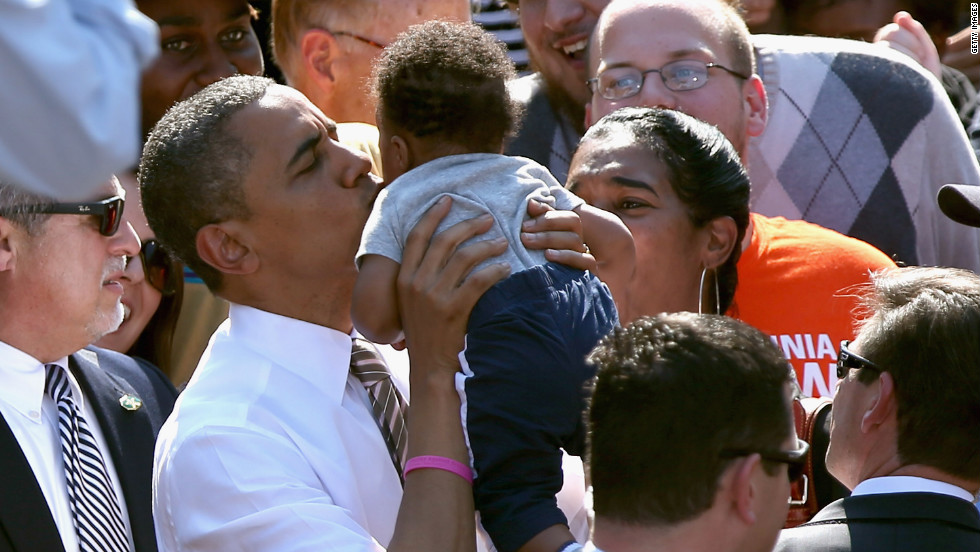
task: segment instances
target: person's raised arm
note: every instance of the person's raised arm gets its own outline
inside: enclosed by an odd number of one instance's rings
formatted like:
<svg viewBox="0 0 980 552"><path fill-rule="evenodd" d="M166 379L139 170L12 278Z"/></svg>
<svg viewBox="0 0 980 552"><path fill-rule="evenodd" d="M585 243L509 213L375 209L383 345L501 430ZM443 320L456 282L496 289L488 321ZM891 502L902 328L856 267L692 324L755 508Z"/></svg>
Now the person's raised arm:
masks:
<svg viewBox="0 0 980 552"><path fill-rule="evenodd" d="M623 222L616 215L584 203L577 211L581 218L585 241L597 262L596 274L609 288L614 298L621 321L632 319L627 311L630 303L629 291L635 267L635 249L632 235Z"/></svg>
<svg viewBox="0 0 980 552"><path fill-rule="evenodd" d="M402 340L402 328L399 311L396 284L400 266L397 262L382 255L366 254L360 260L358 276L353 292L351 316L355 327L359 333L374 343L390 344Z"/></svg>
<svg viewBox="0 0 980 552"><path fill-rule="evenodd" d="M399 303L405 335L410 354L412 400L408 418L409 436L408 455L410 459L421 456L438 456L454 461L468 470L469 460L462 430L459 397L455 389L454 378L459 369L458 352L462 350L467 321L472 308L483 293L510 272L506 265L492 265L471 273L472 268L483 260L503 253L507 245L504 239L481 241L457 250L457 246L468 238L487 231L493 222L489 215L461 222L432 238L434 231L449 209L450 201L445 197L429 210L408 236L397 281ZM475 521L471 482L460 475L440 469L419 469L406 472L404 492L393 538L388 548L389 552L414 551L470 551L475 549Z"/></svg>

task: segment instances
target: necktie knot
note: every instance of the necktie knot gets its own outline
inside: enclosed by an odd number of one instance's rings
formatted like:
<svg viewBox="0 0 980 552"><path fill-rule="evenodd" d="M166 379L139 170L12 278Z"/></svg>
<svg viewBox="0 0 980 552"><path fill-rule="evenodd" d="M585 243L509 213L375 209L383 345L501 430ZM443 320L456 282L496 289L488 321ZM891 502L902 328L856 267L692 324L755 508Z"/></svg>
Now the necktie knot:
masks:
<svg viewBox="0 0 980 552"><path fill-rule="evenodd" d="M353 338L350 366L351 371L365 387L372 387L382 381L390 380L390 374L379 352L371 343L359 338Z"/></svg>
<svg viewBox="0 0 980 552"><path fill-rule="evenodd" d="M67 374L63 368L55 364L49 364L45 366L46 370L45 379L45 393L50 397L57 402L67 401L72 403L72 393L70 383Z"/></svg>

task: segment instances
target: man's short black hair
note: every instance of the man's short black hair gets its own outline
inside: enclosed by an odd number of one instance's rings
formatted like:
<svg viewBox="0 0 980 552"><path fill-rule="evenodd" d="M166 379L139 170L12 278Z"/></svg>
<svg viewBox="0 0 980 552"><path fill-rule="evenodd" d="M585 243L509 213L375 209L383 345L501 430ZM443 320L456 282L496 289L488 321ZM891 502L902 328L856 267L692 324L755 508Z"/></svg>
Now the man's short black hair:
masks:
<svg viewBox="0 0 980 552"><path fill-rule="evenodd" d="M929 267L909 267L875 273L864 303L872 315L860 324L861 354L892 375L897 403L898 454L903 465L916 464L930 466L952 475L974 481L980 480L980 276L966 270ZM858 380L867 383L879 377L873 370L861 369Z"/></svg>
<svg viewBox="0 0 980 552"><path fill-rule="evenodd" d="M732 460L719 457L723 450L780 450L793 431L788 392L793 375L785 358L764 333L726 316L668 313L639 319L605 338L589 357L598 369L589 414L589 461L596 516L627 524L646 525L669 525L695 518L713 505L721 476ZM766 469L777 469L764 463Z"/></svg>
<svg viewBox="0 0 980 552"><path fill-rule="evenodd" d="M505 139L515 132L521 113L520 106L510 98L505 84L516 76L513 64L498 41L490 34L473 24L430 21L409 28L384 50L374 69L374 85L379 104L378 110L381 120L419 138L429 138L453 144L473 153L500 153Z"/></svg>
<svg viewBox="0 0 980 552"><path fill-rule="evenodd" d="M232 219L246 219L250 215L242 185L248 170L251 154L241 140L222 131L234 114L263 96L274 81L261 77L240 75L227 78L212 84L191 97L173 106L153 128L144 147L138 176L146 217L158 240L180 260L193 270L213 291L219 290L222 282L221 273L198 256L196 245L196 235L203 226Z"/></svg>

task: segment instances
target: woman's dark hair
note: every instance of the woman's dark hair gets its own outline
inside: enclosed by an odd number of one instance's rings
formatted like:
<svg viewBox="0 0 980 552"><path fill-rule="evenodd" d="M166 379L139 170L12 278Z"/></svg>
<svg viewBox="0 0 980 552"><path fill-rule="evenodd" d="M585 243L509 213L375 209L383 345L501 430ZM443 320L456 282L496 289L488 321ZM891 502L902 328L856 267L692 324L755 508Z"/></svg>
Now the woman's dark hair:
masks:
<svg viewBox="0 0 980 552"><path fill-rule="evenodd" d="M156 311L133 345L125 354L141 358L155 365L169 377L174 369L173 362L173 340L174 332L181 308L184 288L183 265L175 260L168 254L171 260L171 268L178 276L174 279L176 284L174 293L170 295L163 295Z"/></svg>
<svg viewBox="0 0 980 552"><path fill-rule="evenodd" d="M750 186L749 178L734 147L717 128L680 112L656 108L630 107L620 109L604 117L588 129L580 144L588 140L629 133L637 143L663 162L667 170L667 178L674 192L686 207L691 221L698 228L719 217L731 217L737 226L737 239L729 258L715 269L718 282L720 313L726 312L733 301L738 278L736 264L741 254L741 242L748 226Z"/></svg>

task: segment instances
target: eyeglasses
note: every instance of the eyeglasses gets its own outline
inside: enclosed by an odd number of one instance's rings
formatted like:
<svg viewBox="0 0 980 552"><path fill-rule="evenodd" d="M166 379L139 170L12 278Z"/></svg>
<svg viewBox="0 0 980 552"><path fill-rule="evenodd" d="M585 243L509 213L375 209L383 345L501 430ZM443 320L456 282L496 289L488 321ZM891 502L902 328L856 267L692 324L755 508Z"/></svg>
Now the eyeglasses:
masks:
<svg viewBox="0 0 980 552"><path fill-rule="evenodd" d="M718 68L742 79L748 79L748 76L718 64L692 60L679 60L668 63L657 69L651 69L644 71L628 66L609 68L586 82L593 93L598 93L604 98L610 100L620 100L634 96L640 92L647 74L658 73L665 87L673 91L686 91L701 88L708 82L708 68Z"/></svg>
<svg viewBox="0 0 980 552"><path fill-rule="evenodd" d="M173 295L176 291L177 279L181 276L170 256L157 240L151 239L144 242L139 254L142 264L146 281L165 296Z"/></svg>
<svg viewBox="0 0 980 552"><path fill-rule="evenodd" d="M724 450L718 455L722 458L733 458L755 454L759 454L761 458L768 461L787 464L788 468L787 472L790 484L804 477L806 461L810 446L807 442L801 439L797 438L797 449L789 451L785 451L779 450L771 451L740 449L730 449Z"/></svg>
<svg viewBox="0 0 980 552"><path fill-rule="evenodd" d="M346 36L362 42L382 50L387 46L374 40L373 40L354 33L343 31L334 31L323 29L332 34L336 36Z"/></svg>
<svg viewBox="0 0 980 552"><path fill-rule="evenodd" d="M838 380L844 379L847 375L850 369L868 369L880 374L883 370L871 361L856 354L848 349L849 340L845 340L841 342L837 363L837 376Z"/></svg>
<svg viewBox="0 0 980 552"><path fill-rule="evenodd" d="M88 215L99 217L99 232L104 236L113 236L118 230L124 208L124 199L119 196L113 196L96 202L62 203L29 205L13 207L0 214L8 216L13 213L60 214Z"/></svg>

